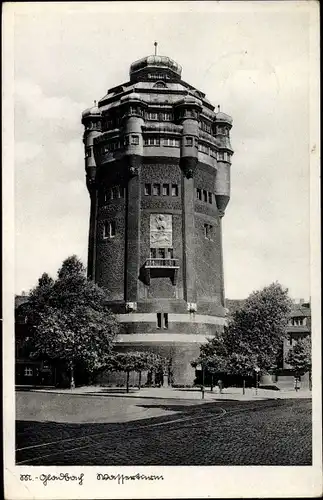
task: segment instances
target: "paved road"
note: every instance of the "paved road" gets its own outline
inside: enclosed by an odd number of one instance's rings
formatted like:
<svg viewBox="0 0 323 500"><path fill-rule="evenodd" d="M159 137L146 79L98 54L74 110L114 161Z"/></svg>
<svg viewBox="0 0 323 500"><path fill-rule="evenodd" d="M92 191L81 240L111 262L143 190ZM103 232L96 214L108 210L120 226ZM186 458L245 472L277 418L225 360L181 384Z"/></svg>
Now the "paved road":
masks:
<svg viewBox="0 0 323 500"><path fill-rule="evenodd" d="M238 401L204 402L200 400L164 400L98 396L76 396L28 392L17 392L17 446L16 459L18 464L33 465L311 465L311 401L306 399L298 400Z"/></svg>

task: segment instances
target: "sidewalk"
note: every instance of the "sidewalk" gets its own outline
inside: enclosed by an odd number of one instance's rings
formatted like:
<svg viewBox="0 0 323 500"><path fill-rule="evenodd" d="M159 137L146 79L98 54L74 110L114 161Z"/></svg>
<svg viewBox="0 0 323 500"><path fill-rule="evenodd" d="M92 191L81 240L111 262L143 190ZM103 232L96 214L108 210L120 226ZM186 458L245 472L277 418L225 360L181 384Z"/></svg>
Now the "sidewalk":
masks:
<svg viewBox="0 0 323 500"><path fill-rule="evenodd" d="M177 399L202 400L202 394L199 388L186 389L160 388L142 388L140 391L135 388L131 388L127 394L124 388L114 388L95 386L88 386L71 389L43 388L30 388L29 390L35 392L42 392L56 394L95 396L125 397L155 399ZM286 391L282 391L263 389L259 388L257 394L254 388L246 388L244 395L241 388L228 388L224 389L222 394L215 392L211 392L209 387L205 389L204 396L204 401L207 402L226 400L237 400L246 401L250 400L312 398L312 392L304 389L297 392L293 390Z"/></svg>

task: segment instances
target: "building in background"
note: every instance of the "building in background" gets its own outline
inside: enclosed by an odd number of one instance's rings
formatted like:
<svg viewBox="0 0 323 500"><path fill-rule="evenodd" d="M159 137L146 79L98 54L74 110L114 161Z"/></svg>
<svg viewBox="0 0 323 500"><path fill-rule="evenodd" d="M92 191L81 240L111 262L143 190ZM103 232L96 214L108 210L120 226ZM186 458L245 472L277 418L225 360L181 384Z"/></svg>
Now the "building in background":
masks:
<svg viewBox="0 0 323 500"><path fill-rule="evenodd" d="M282 355L279 371L278 369L275 376L275 381L280 389L293 387L296 373L292 368L285 360L288 353L298 341L307 337L311 336L311 309L310 302L305 302L302 298L298 302L294 301L288 324L286 331L287 335L283 342ZM309 387L310 382L309 377L309 372L301 376L301 387Z"/></svg>
<svg viewBox="0 0 323 500"><path fill-rule="evenodd" d="M217 109L209 102L204 93L182 80L181 66L168 57L152 55L131 64L129 81L113 88L93 107L83 112L86 181L91 201L89 237L88 275L107 291L111 310L117 314L122 327L118 342L119 350L148 350L158 353L168 360L166 380L174 385L190 385L194 381L195 371L189 363L198 355L200 345L225 324L226 317L223 272L222 236L222 221L230 196L230 170L233 151L230 142L231 117Z"/></svg>
<svg viewBox="0 0 323 500"><path fill-rule="evenodd" d="M28 340L33 334L32 326L27 324L27 319L25 307L29 296L25 295L21 295L15 296L15 385L32 386L53 386L56 382L56 372L54 367L49 360L39 359L32 359L30 356L30 350L28 346Z"/></svg>
<svg viewBox="0 0 323 500"><path fill-rule="evenodd" d="M260 383L267 385L274 384L281 389L290 388L294 388L295 377L296 373L292 368L285 360L289 351L298 341L311 335L311 309L310 302L305 302L303 298L298 301L293 301L293 303L287 327L286 328L286 336L283 342L281 351L278 362L278 368L273 372L271 376L266 375L261 378ZM226 299L226 305L228 309L228 318L245 304L245 299ZM301 386L305 388L309 387L309 374L307 373L301 377Z"/></svg>

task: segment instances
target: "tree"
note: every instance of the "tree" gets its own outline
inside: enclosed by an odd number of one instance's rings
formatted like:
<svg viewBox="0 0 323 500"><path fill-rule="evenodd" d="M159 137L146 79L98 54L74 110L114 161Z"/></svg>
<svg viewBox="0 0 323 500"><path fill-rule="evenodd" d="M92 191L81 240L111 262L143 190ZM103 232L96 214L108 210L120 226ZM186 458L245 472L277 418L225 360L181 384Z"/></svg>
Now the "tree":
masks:
<svg viewBox="0 0 323 500"><path fill-rule="evenodd" d="M139 375L138 380L138 387L140 391L141 385L141 379L142 371L156 370L162 365L164 364L164 360L160 356L150 352L139 352L136 360L135 367L135 371L137 371Z"/></svg>
<svg viewBox="0 0 323 500"><path fill-rule="evenodd" d="M45 309L48 305L53 289L54 281L47 273L43 273L41 277L38 279L38 283L36 287L30 291L27 302L23 305L27 316L27 321L29 325L34 326L40 322L40 315Z"/></svg>
<svg viewBox="0 0 323 500"><path fill-rule="evenodd" d="M213 378L215 373L228 371L228 364L229 352L222 332L218 332L213 338L209 339L206 344L201 345L200 350L200 356L190 364L194 367L201 365L203 371L207 370L211 375L211 391L213 391L213 386L214 382Z"/></svg>
<svg viewBox="0 0 323 500"><path fill-rule="evenodd" d="M218 334L201 347L199 362L203 361L208 366L213 367L213 371L225 371L231 374L238 374L244 377L251 375L256 367L260 368L264 373L274 367L285 335L291 304L287 291L278 283L274 283L250 295L240 309L234 312L229 320L228 325L223 332Z"/></svg>
<svg viewBox="0 0 323 500"><path fill-rule="evenodd" d="M146 352L130 352L120 353L116 352L111 355L108 360L104 368L113 371L121 371L126 373L126 392L129 393L129 383L130 373L133 371L138 372L139 376L138 388L141 389L141 377L142 371L150 370L151 369L155 369L161 365L163 361L161 357L152 353Z"/></svg>
<svg viewBox="0 0 323 500"><path fill-rule="evenodd" d="M311 339L309 336L299 340L289 351L285 359L288 364L295 370L298 376L304 375L305 373L309 372L310 385L311 387Z"/></svg>
<svg viewBox="0 0 323 500"><path fill-rule="evenodd" d="M137 361L137 354L129 352L131 353L116 353L110 365L113 371L121 371L126 372L126 392L129 393L129 382L130 372L135 370Z"/></svg>
<svg viewBox="0 0 323 500"><path fill-rule="evenodd" d="M226 343L230 348L230 353L239 354L236 358L237 366L242 358L243 365L247 371L252 367L258 366L262 371L267 372L275 365L283 340L286 335L286 328L292 303L288 296L288 290L283 288L279 283L274 283L258 291L252 293L247 299L242 307L233 314L226 333Z"/></svg>
<svg viewBox="0 0 323 500"><path fill-rule="evenodd" d="M34 332L32 357L45 356L52 359L66 361L70 374L70 384L71 388L75 387L74 374L75 363L80 362L85 365L89 373L103 365L111 354L114 338L120 329L115 317L106 305L106 293L92 281L87 280L84 266L76 256L71 256L64 261L58 272L57 280L52 280L47 274L43 274L35 288L31 291L28 302L28 320L33 326Z"/></svg>

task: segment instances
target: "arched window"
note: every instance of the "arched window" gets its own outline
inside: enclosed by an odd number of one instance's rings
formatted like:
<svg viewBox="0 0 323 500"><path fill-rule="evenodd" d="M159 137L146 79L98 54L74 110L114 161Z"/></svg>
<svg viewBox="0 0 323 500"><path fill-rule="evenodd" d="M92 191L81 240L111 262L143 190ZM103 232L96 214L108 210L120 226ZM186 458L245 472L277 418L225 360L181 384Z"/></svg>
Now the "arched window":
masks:
<svg viewBox="0 0 323 500"><path fill-rule="evenodd" d="M154 88L167 88L167 85L163 82L157 82L154 86Z"/></svg>

